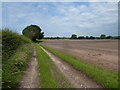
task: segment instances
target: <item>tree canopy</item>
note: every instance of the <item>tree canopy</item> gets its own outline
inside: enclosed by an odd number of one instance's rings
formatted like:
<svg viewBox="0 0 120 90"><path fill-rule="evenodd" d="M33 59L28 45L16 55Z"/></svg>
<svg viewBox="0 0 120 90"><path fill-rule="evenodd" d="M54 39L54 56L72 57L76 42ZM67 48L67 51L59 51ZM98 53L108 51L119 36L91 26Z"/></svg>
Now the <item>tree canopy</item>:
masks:
<svg viewBox="0 0 120 90"><path fill-rule="evenodd" d="M100 38L102 39L106 39L106 35L105 34L101 34Z"/></svg>
<svg viewBox="0 0 120 90"><path fill-rule="evenodd" d="M76 34L72 34L71 39L77 39L77 35Z"/></svg>
<svg viewBox="0 0 120 90"><path fill-rule="evenodd" d="M22 34L29 38L33 41L36 41L36 39L42 39L44 36L44 32L40 32L42 31L40 27L36 25L29 25L31 26L27 26L22 32Z"/></svg>

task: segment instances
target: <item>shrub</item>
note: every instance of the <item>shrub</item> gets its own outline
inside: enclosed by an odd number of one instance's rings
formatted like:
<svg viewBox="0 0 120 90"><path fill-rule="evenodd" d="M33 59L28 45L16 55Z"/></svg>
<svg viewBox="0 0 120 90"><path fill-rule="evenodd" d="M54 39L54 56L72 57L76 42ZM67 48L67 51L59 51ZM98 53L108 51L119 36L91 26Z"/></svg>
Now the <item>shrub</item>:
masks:
<svg viewBox="0 0 120 90"><path fill-rule="evenodd" d="M22 75L23 75L23 71L24 71L28 63L32 56L33 48L34 48L33 45L32 41L28 38L22 35L16 34L18 33L13 32L8 29L4 29L3 31L2 29L2 88L16 88L20 80Z"/></svg>
<svg viewBox="0 0 120 90"><path fill-rule="evenodd" d="M10 58L10 57L14 52L15 54L15 50L21 45L25 43L30 43L31 41L31 40L24 36L18 34L9 30L10 29L6 29L2 30L2 59L4 60Z"/></svg>

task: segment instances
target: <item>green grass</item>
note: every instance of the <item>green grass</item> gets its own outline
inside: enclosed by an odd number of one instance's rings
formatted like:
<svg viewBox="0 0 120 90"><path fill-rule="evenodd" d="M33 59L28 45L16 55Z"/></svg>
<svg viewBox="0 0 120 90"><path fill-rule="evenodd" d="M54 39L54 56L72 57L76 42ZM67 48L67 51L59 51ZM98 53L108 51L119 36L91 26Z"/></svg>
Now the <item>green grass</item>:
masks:
<svg viewBox="0 0 120 90"><path fill-rule="evenodd" d="M22 45L26 43L31 43L31 40L26 37L22 35L20 35L16 33L11 31L12 30L7 29L3 29L2 32L2 60L7 60L8 59L15 53L16 49L17 49Z"/></svg>
<svg viewBox="0 0 120 90"><path fill-rule="evenodd" d="M18 84L20 81L22 74L23 76L23 71L24 71L27 65L27 64L31 58L32 56L33 48L33 44L31 43L27 44L25 44L20 47L15 51L17 52L13 54L8 60L4 60L2 63L2 69L3 67L2 71L3 69L2 76L2 87L5 88L16 88Z"/></svg>
<svg viewBox="0 0 120 90"><path fill-rule="evenodd" d="M18 84L19 83L24 70L27 65L27 64L31 58L33 50L33 45L31 40L23 36L9 30L10 29L5 29L3 30L2 31L2 87L5 88L16 88Z"/></svg>
<svg viewBox="0 0 120 90"><path fill-rule="evenodd" d="M47 47L42 45L42 47L43 47L47 50L54 54L55 55L59 57L65 61L78 70L80 70L87 74L88 76L92 78L96 81L102 85L107 88L118 88L118 73L113 72L105 70L99 67L91 65L87 63L82 60L80 60L68 54L62 53L58 51Z"/></svg>
<svg viewBox="0 0 120 90"><path fill-rule="evenodd" d="M60 72L53 63L49 56L39 47L41 46L36 45L37 53L38 62L39 66L40 80L40 86L43 88L71 88L71 86L62 75Z"/></svg>

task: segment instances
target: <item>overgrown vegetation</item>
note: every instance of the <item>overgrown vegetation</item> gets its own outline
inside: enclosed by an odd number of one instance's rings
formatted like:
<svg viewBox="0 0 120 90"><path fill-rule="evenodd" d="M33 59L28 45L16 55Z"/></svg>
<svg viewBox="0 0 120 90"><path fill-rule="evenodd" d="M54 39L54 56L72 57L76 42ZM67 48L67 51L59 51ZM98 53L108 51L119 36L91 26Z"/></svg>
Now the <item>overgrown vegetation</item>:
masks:
<svg viewBox="0 0 120 90"><path fill-rule="evenodd" d="M39 66L40 80L40 84L41 88L71 88L71 85L66 81L64 77L56 67L50 58L40 47L41 46L36 45L37 55Z"/></svg>
<svg viewBox="0 0 120 90"><path fill-rule="evenodd" d="M3 61L10 58L12 54L13 55L16 51L16 49L20 47L22 45L26 43L31 43L31 40L22 35L18 35L17 33L13 32L8 29L4 29L3 31L2 29L2 59Z"/></svg>
<svg viewBox="0 0 120 90"><path fill-rule="evenodd" d="M30 39L27 38L21 35L18 35L18 34L11 31L7 29L8 30L3 30L2 36L3 38L3 45L2 49L3 49L2 55L3 53L2 66L2 87L5 88L16 88L18 84L19 83L24 70L26 68L27 64L30 59L32 55L33 49L33 45Z"/></svg>
<svg viewBox="0 0 120 90"><path fill-rule="evenodd" d="M92 78L99 83L105 87L110 88L118 88L118 73L116 73L102 69L101 67L94 66L87 63L72 56L64 53L59 52L56 50L49 48L45 46L43 46L44 48L52 53L57 56L64 60L72 66L78 70L80 70L87 74L88 76Z"/></svg>

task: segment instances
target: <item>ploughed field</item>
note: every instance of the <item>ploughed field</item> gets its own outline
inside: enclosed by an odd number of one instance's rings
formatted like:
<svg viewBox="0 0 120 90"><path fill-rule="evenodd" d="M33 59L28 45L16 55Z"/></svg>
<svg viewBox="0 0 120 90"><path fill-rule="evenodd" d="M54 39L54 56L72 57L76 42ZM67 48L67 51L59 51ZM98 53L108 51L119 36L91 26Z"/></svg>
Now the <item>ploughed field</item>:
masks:
<svg viewBox="0 0 120 90"><path fill-rule="evenodd" d="M105 69L110 70L116 72L118 72L118 40L44 40L43 42L43 46L44 45L51 48L59 51L65 53L69 54L87 62L91 64L103 67Z"/></svg>

